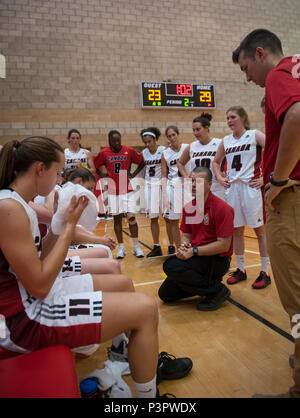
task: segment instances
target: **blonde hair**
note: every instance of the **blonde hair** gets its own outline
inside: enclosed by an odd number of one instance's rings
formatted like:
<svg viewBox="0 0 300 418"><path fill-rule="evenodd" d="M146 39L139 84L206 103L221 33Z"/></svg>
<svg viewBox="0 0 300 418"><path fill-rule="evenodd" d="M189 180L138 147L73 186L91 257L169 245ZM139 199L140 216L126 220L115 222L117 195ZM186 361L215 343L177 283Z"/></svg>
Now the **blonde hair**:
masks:
<svg viewBox="0 0 300 418"><path fill-rule="evenodd" d="M247 130L251 129L250 128L250 123L248 115L244 108L241 106L232 106L226 111L226 115L229 111L233 111L236 113L242 118L244 118L244 128Z"/></svg>

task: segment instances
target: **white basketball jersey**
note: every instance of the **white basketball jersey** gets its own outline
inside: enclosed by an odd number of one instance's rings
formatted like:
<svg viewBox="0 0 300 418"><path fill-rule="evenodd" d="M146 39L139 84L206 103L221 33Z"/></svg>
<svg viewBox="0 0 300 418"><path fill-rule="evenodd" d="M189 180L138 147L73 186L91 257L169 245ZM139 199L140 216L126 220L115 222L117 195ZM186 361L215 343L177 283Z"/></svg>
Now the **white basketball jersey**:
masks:
<svg viewBox="0 0 300 418"><path fill-rule="evenodd" d="M169 147L163 151L163 154L169 171L168 176L168 180L174 180L174 179L179 177L178 166L177 168L177 163L182 154L184 150L188 145L189 144L181 144L180 151L176 152L170 147Z"/></svg>
<svg viewBox="0 0 300 418"><path fill-rule="evenodd" d="M261 173L262 148L256 143L255 130L247 130L239 139L234 138L233 134L226 136L223 140L227 163L227 176L230 183L238 181L245 183L247 183L253 179L260 177Z"/></svg>
<svg viewBox="0 0 300 418"><path fill-rule="evenodd" d="M9 198L18 201L24 208L27 214L30 223L30 227L32 235L38 254L40 254L41 250L41 237L36 213L25 201L18 193L10 189L2 189L0 192L0 200ZM21 295L23 304L25 308L28 306L29 300L28 293L21 283L18 279L14 271L9 266L9 271L15 275L18 283L19 291Z"/></svg>
<svg viewBox="0 0 300 418"><path fill-rule="evenodd" d="M144 149L142 153L144 161L146 166L145 171L145 180L146 182L150 182L154 180L160 180L161 178L161 158L162 154L165 149L165 147L163 146L159 146L154 154L151 154L148 148Z"/></svg>
<svg viewBox="0 0 300 418"><path fill-rule="evenodd" d="M210 169L212 173L212 183L211 190L213 193L218 191L222 192L224 189L219 183L216 179L213 170L212 163L215 156L220 143L221 143L221 139L213 138L210 142L204 145L198 140L191 143L190 148L190 159L192 170L199 166L204 166Z"/></svg>
<svg viewBox="0 0 300 418"><path fill-rule="evenodd" d="M76 153L72 152L69 148L64 149L65 159L65 163L64 170L76 168L77 166L77 162L79 161L87 166L88 166L86 152L81 147L80 150Z"/></svg>

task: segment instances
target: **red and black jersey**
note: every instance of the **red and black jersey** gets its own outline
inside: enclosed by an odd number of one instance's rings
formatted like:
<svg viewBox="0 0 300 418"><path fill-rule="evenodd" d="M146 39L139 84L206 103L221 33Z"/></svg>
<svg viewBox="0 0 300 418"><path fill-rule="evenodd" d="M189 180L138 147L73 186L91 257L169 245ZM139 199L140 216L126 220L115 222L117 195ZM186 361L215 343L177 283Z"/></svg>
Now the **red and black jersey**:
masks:
<svg viewBox="0 0 300 418"><path fill-rule="evenodd" d="M108 186L108 193L116 195L125 194L133 190L132 188L127 174L131 167L132 163L139 165L142 161L142 157L137 151L130 147L126 146L122 146L121 150L117 153L113 151L109 146L100 151L94 160L95 167L99 169L104 165L106 166L107 172L110 179Z"/></svg>

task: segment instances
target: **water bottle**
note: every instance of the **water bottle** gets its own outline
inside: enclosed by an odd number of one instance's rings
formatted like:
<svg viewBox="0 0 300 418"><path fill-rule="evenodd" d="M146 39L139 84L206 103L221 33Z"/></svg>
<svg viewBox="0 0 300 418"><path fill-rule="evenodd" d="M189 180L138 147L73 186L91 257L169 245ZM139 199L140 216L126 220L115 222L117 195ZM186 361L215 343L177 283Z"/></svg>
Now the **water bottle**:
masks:
<svg viewBox="0 0 300 418"><path fill-rule="evenodd" d="M97 380L94 378L85 378L87 379L83 379L80 383L80 387L81 397L84 398L102 398L102 393L99 389L97 384Z"/></svg>

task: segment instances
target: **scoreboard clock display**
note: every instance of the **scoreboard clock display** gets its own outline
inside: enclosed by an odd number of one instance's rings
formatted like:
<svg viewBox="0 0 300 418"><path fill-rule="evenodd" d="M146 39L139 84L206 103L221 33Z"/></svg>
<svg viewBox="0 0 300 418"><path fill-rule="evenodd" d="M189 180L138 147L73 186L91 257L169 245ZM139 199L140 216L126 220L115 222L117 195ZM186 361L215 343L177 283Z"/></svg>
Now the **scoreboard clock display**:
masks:
<svg viewBox="0 0 300 418"><path fill-rule="evenodd" d="M208 108L212 109L215 108L215 93L213 84L189 83L158 82L143 81L139 83L140 101L141 108L183 108L187 109L196 108Z"/></svg>

